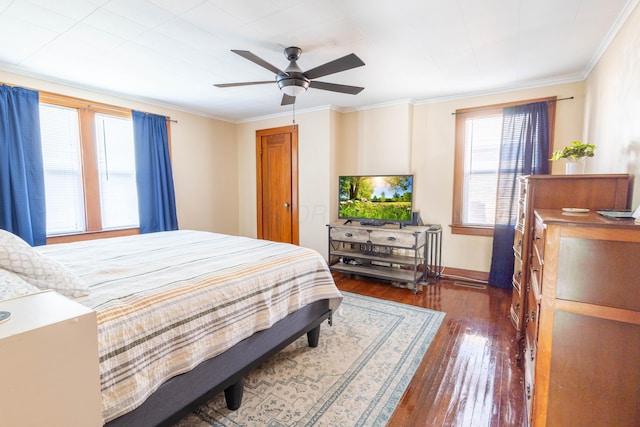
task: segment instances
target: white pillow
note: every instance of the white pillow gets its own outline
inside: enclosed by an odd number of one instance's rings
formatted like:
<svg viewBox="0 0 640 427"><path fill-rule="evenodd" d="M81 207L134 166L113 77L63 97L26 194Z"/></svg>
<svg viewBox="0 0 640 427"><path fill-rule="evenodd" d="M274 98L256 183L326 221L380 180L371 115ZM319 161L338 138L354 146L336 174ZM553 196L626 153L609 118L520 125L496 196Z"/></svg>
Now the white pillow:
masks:
<svg viewBox="0 0 640 427"><path fill-rule="evenodd" d="M51 289L69 297L76 297L88 295L89 289L76 274L60 263L49 257L36 251L32 247L19 237L5 230L0 230L0 268L13 272L29 283L43 290Z"/></svg>
<svg viewBox="0 0 640 427"><path fill-rule="evenodd" d="M12 272L0 268L0 300L11 298L34 293L40 292L40 289L35 286L28 283Z"/></svg>

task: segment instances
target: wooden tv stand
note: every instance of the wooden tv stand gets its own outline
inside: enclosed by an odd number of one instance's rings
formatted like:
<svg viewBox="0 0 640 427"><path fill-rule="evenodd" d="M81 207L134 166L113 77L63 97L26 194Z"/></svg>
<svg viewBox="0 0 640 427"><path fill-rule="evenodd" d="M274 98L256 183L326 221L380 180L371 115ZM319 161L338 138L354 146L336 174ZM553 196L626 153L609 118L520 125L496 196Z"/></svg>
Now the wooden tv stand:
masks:
<svg viewBox="0 0 640 427"><path fill-rule="evenodd" d="M329 242L329 264L332 271L377 278L412 285L415 294L418 290L417 284L426 279L428 270L426 264L427 238L428 226L405 226L401 228L396 224L379 226L375 225L361 225L357 223L350 223L346 224L343 222L328 224Z"/></svg>

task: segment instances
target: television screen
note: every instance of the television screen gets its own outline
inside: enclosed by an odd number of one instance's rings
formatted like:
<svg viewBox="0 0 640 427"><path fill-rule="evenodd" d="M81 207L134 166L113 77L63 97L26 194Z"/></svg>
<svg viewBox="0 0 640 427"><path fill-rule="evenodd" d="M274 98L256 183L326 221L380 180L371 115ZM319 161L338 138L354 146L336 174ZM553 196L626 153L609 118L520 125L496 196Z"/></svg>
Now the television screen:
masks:
<svg viewBox="0 0 640 427"><path fill-rule="evenodd" d="M340 219L355 220L371 224L388 222L401 223L410 223L412 219L413 187L413 175L363 175L359 176L339 176L339 210L338 215Z"/></svg>

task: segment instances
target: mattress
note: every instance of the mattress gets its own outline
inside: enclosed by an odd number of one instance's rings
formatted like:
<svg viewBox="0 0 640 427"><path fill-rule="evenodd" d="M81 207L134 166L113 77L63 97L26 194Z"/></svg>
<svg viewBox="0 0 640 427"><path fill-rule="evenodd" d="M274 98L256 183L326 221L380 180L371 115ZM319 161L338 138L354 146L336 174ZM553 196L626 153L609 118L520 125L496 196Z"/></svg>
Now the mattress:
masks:
<svg viewBox="0 0 640 427"><path fill-rule="evenodd" d="M188 371L203 361L219 354L258 331L266 329L289 314L314 301L329 298L332 311L337 308L342 298L323 258L313 250L293 245L249 238L189 230L182 230L44 246L35 249L62 263L78 275L90 287L90 295L74 299L97 311L101 383L103 399L103 420L107 422L136 408L165 381L174 376Z"/></svg>

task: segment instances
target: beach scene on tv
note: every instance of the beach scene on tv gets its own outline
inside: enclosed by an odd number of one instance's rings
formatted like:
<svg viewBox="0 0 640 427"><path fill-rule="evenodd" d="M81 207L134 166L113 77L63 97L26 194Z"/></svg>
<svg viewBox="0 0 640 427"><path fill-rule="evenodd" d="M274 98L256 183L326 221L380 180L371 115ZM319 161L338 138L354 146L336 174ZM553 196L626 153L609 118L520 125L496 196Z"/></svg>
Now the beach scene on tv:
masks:
<svg viewBox="0 0 640 427"><path fill-rule="evenodd" d="M339 218L384 221L400 221L404 222L411 221L412 215L412 197L413 175L396 175L394 176L340 176L339 181Z"/></svg>

